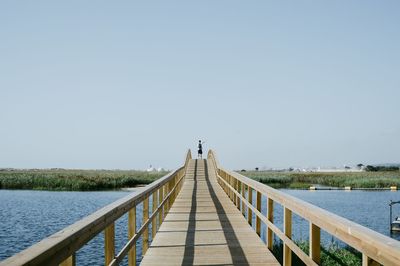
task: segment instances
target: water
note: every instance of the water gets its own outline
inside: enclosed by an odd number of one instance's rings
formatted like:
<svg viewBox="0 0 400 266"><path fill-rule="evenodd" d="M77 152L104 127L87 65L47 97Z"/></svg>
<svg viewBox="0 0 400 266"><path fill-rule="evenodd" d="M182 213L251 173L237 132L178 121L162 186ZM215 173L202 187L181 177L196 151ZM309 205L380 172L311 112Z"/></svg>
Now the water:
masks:
<svg viewBox="0 0 400 266"><path fill-rule="evenodd" d="M0 261L11 256L88 215L108 204L131 193L122 191L92 192L60 192L17 190L0 190ZM390 200L400 200L400 192L380 191L322 191L284 190L282 191L320 207L388 236L390 236L389 225L389 209L388 204ZM104 265L104 238L103 234L100 234L77 252L77 265ZM308 221L294 214L293 219L293 238L297 240L308 240ZM127 241L127 215L123 215L116 223L116 251L118 252ZM283 226L282 206L276 204L274 210L274 217L276 225L282 230ZM137 230L142 225L142 208L140 204L137 208ZM322 241L324 245L329 245L333 238L326 233L322 232ZM266 215L266 198L262 196L262 213ZM141 238L137 244L138 262L141 256ZM400 206L395 206L393 213L400 216ZM262 237L265 241L265 226L262 225ZM400 240L400 234L394 234L393 238ZM253 194L253 199L257 198Z"/></svg>
<svg viewBox="0 0 400 266"><path fill-rule="evenodd" d="M94 212L102 207L119 199L133 192L118 191L96 192L61 192L18 190L0 190L0 261L19 252L71 224ZM93 239L77 253L77 265L104 265L104 235L101 233ZM116 223L116 250L119 251L128 240L127 234L127 215L123 215ZM141 204L137 208L137 228L141 226L142 209ZM140 248L138 248L138 258L140 255Z"/></svg>

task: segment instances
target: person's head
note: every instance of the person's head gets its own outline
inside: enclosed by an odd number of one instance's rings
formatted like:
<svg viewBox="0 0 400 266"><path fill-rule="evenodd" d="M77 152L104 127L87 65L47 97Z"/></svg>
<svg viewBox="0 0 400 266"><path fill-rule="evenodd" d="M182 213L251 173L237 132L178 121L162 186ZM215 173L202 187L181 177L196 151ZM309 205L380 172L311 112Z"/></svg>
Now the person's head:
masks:
<svg viewBox="0 0 400 266"><path fill-rule="evenodd" d="M201 143L201 140L199 140L199 143Z"/></svg>

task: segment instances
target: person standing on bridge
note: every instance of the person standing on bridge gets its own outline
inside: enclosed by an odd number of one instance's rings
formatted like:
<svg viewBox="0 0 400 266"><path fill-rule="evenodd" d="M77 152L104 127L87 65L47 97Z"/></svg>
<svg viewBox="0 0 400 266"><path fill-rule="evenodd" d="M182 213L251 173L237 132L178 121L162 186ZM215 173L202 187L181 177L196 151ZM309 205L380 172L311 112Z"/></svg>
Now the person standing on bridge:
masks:
<svg viewBox="0 0 400 266"><path fill-rule="evenodd" d="M202 146L204 143L205 142L202 143L200 139L199 141L198 148L198 158L202 159L202 155L203 151L202 150Z"/></svg>

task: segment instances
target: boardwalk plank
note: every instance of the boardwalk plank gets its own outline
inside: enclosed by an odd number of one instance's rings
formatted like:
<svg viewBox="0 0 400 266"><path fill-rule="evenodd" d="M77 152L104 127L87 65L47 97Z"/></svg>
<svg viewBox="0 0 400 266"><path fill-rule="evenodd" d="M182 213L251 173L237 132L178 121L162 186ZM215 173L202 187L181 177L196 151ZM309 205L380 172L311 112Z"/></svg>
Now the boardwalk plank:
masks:
<svg viewBox="0 0 400 266"><path fill-rule="evenodd" d="M190 160L189 166L182 189L175 201L142 261L141 265L271 265L280 265L275 258L250 226L237 208L233 204L216 181L215 173L207 168L207 160Z"/></svg>

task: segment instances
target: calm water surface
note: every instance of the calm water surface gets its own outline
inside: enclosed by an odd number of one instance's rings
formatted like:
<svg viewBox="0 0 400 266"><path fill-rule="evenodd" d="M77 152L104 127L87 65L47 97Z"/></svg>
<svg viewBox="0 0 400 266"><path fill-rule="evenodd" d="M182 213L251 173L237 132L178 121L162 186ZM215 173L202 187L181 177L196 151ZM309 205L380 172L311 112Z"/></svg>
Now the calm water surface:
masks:
<svg viewBox="0 0 400 266"><path fill-rule="evenodd" d="M61 192L18 190L0 190L0 261L19 252L46 237L83 218L104 206L117 200L133 192L118 191L96 192ZM99 234L77 253L77 265L104 265L104 241L103 234ZM127 240L127 216L125 215L116 222L116 249L119 251ZM140 205L137 210L139 216L138 219L142 218ZM138 228L142 222L138 221Z"/></svg>
<svg viewBox="0 0 400 266"><path fill-rule="evenodd" d="M14 190L0 190L0 260L5 259L88 215L106 205L131 193L122 191L92 192L61 192ZM373 192L369 191L322 191L282 190L287 193L344 217L386 235L390 236L389 227L389 209L388 204L390 200L400 200L400 192L380 191ZM103 245L104 241L103 234L99 234L77 253L77 265L103 265L104 261ZM308 222L297 215L293 215L293 239L308 240ZM125 215L116 222L116 250L119 251L127 240L127 216ZM278 227L283 228L282 207L275 204L274 218ZM334 239L322 231L322 240L324 245L329 245ZM140 204L137 208L138 229L141 225L142 209ZM263 196L262 212L266 214L266 198ZM400 209L398 205L394 210L394 215L400 215ZM138 260L141 255L140 240L138 246ZM395 234L393 238L400 240L400 234ZM265 226L263 226L262 238L265 238Z"/></svg>

